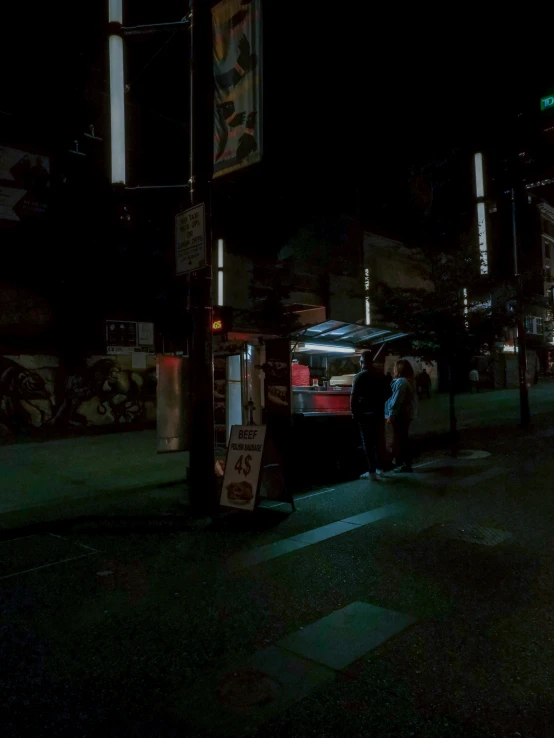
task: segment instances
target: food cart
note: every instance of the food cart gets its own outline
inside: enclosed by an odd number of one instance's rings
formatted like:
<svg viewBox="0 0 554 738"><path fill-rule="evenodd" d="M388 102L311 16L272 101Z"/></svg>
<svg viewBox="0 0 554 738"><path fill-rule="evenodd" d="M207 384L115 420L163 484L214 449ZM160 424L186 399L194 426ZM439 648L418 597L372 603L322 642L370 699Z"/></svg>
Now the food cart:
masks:
<svg viewBox="0 0 554 738"><path fill-rule="evenodd" d="M335 321L326 322L300 330L286 339L243 334L214 344L214 382L216 455L223 456L233 425L264 424L286 460L287 474L292 483L309 478L315 480L319 475L329 480L329 472L355 476L359 472L358 437L350 416L350 396L353 377L359 370L359 356L365 348L383 349L383 345L407 335L387 329Z"/></svg>

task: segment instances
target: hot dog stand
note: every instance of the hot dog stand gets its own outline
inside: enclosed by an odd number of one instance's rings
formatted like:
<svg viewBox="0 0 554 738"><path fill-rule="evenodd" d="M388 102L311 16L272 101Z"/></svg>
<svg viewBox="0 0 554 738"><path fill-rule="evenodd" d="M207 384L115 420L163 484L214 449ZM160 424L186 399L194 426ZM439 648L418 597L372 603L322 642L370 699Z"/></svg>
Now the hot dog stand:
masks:
<svg viewBox="0 0 554 738"><path fill-rule="evenodd" d="M242 334L214 345L215 449L221 455L227 444L232 425L253 423L265 425L287 460L289 478L300 480L308 474L312 479L317 471L328 473L330 467L334 472L357 473L353 459L358 445L357 431L352 423L350 411L350 395L353 376L359 371L359 355L366 348L377 348L406 335L388 329L334 321L325 322L299 331L285 339Z"/></svg>

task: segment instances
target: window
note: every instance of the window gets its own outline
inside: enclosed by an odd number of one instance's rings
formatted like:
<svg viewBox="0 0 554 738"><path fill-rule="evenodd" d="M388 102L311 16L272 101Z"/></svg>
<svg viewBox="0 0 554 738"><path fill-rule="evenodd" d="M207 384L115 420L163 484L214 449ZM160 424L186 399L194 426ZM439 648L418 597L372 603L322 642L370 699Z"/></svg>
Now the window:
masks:
<svg viewBox="0 0 554 738"><path fill-rule="evenodd" d="M542 221L542 227L543 233L551 237L552 238L554 238L554 223L553 223L545 218L543 218Z"/></svg>
<svg viewBox="0 0 554 738"><path fill-rule="evenodd" d="M536 327L535 332L538 334L543 334L544 330L543 318L538 316L535 320L536 323Z"/></svg>
<svg viewBox="0 0 554 738"><path fill-rule="evenodd" d="M533 317L527 316L525 319L525 328L527 333L534 333L534 321Z"/></svg>

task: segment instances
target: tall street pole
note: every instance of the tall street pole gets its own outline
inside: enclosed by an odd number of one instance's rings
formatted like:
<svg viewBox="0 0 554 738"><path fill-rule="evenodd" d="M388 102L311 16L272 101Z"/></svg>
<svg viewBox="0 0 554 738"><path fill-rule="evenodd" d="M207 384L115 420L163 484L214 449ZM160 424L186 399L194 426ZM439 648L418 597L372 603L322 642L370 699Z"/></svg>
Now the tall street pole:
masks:
<svg viewBox="0 0 554 738"><path fill-rule="evenodd" d="M190 301L193 320L193 332L190 353L190 376L192 403L189 490L191 505L198 513L215 514L216 508L213 363L212 332L212 251L210 199L213 117L206 91L213 89L212 76L211 14L209 4L200 0L190 0L190 145L189 149L190 175L190 205L195 206L204 203L206 256L205 267L190 275Z"/></svg>
<svg viewBox="0 0 554 738"><path fill-rule="evenodd" d="M523 285L519 270L518 247L517 210L517 190L514 186L511 191L512 225L514 272L517 293L516 308L516 319L518 362L518 371L520 402L520 426L524 428L530 424L530 412L527 379L526 329L525 324L523 293Z"/></svg>

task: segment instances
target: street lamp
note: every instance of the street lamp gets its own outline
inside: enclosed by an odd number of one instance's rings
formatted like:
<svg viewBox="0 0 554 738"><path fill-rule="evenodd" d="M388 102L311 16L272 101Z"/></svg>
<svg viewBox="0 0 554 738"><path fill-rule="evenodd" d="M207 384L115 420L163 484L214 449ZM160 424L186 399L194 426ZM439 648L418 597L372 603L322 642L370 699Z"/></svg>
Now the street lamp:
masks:
<svg viewBox="0 0 554 738"><path fill-rule="evenodd" d="M124 75L123 38L121 34L122 17L122 0L109 0L109 22L114 30L119 30L119 33L111 33L109 37L110 118L111 126L111 184L125 184L125 120L124 97Z"/></svg>

